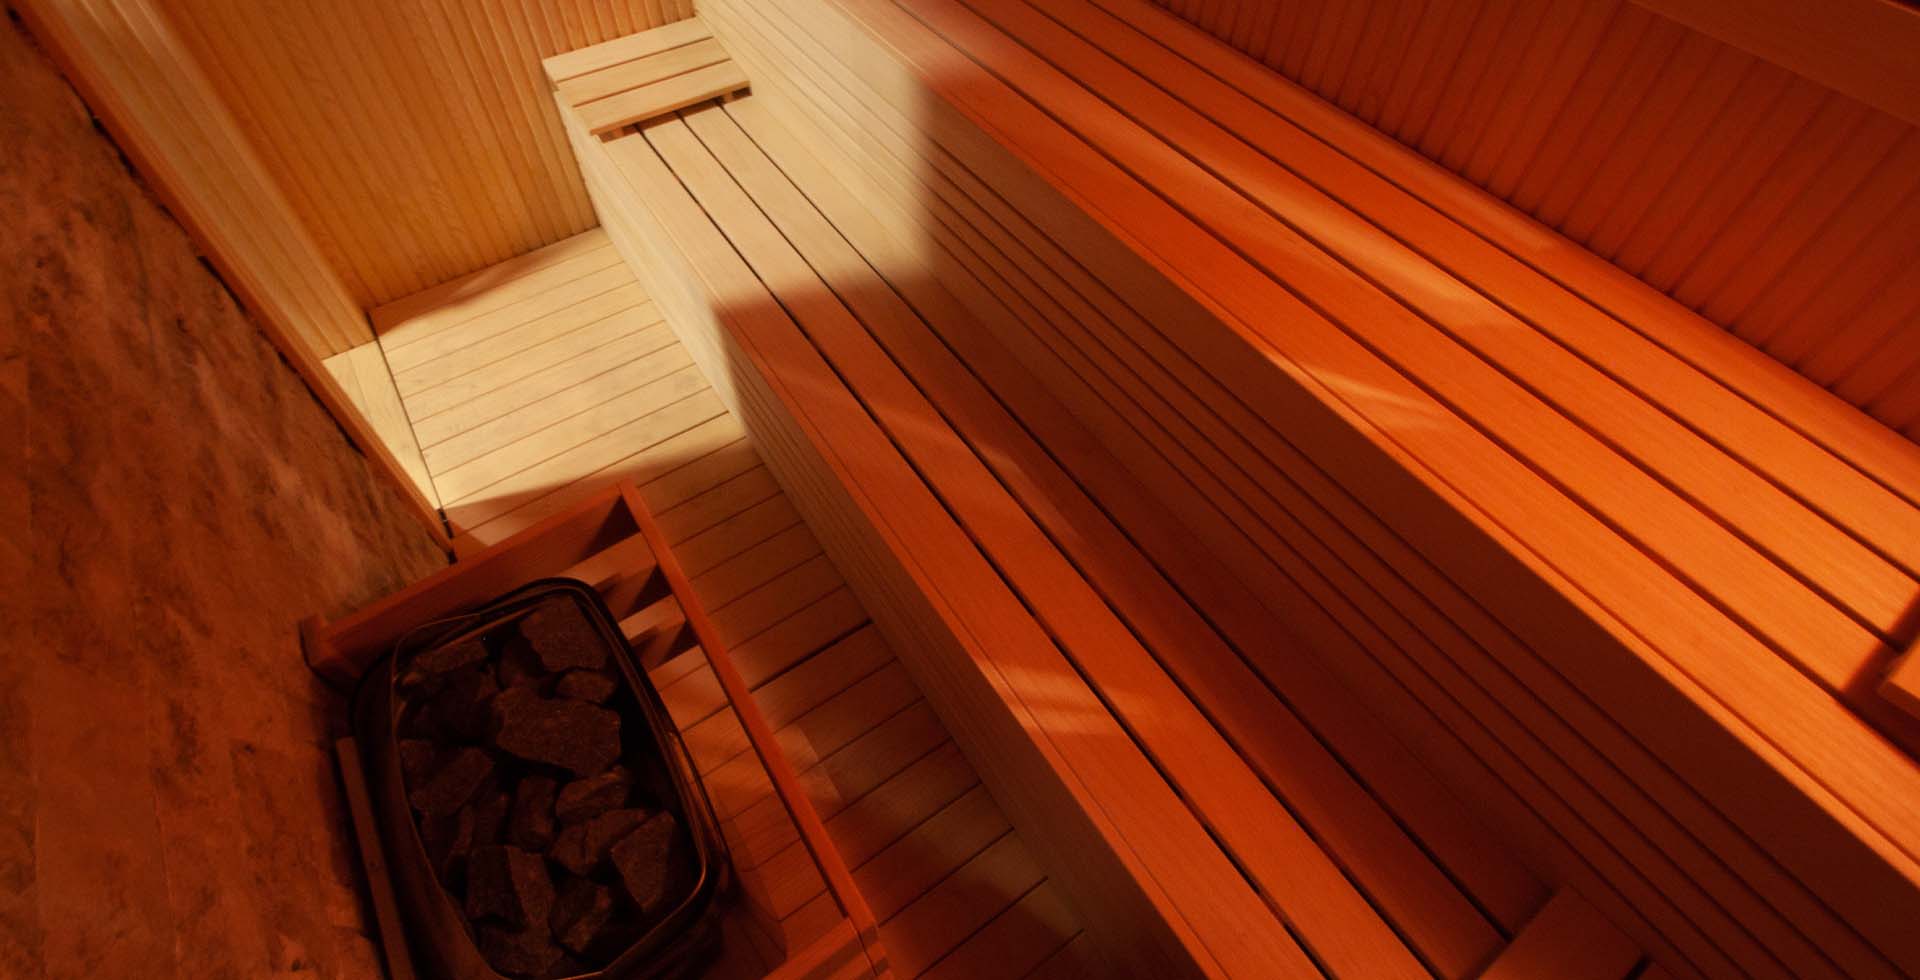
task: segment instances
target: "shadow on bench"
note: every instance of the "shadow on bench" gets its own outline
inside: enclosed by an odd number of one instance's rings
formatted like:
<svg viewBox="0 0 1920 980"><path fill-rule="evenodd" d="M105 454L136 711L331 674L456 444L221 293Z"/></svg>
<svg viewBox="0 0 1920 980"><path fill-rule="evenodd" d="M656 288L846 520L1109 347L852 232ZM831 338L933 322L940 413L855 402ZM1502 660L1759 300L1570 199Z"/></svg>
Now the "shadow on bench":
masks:
<svg viewBox="0 0 1920 980"><path fill-rule="evenodd" d="M1558 949L1597 976L1626 976L1644 947L1677 973L1891 976L1916 970L1916 809L1915 724L1878 697L1879 677L1914 633L1920 451L1749 349L1162 14L1125 0L965 6L953 0L811 0L796 10L717 0L704 16L756 85L754 96L574 139L603 221L720 389L1004 805L1070 888L1114 964L1140 974L1473 976Z"/></svg>

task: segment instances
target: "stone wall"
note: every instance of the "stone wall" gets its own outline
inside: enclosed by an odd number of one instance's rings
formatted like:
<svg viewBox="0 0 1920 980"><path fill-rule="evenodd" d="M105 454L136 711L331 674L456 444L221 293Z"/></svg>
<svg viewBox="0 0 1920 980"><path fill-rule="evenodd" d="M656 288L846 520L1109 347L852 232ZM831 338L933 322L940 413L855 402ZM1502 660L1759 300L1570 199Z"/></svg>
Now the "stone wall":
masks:
<svg viewBox="0 0 1920 980"><path fill-rule="evenodd" d="M301 663L295 623L310 612L339 613L443 566L446 560L392 489L378 479L97 129L74 92L17 22L0 23L0 326L0 678L0 978L371 977L380 971L357 891L328 742L340 706Z"/></svg>

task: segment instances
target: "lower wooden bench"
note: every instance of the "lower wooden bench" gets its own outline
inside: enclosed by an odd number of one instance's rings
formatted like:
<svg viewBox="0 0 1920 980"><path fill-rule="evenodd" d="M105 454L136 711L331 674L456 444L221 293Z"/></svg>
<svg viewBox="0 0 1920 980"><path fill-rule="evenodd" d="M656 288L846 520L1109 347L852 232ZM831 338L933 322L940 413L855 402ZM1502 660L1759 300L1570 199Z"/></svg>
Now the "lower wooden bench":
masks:
<svg viewBox="0 0 1920 980"><path fill-rule="evenodd" d="M1085 910L1110 967L1140 974L1461 976L1538 964L1539 949L1649 950L1674 974L1901 975L1920 952L1898 923L1914 909L1914 765L1888 738L1919 744L1875 690L1912 623L1916 455L1877 432L1578 258L1514 245L1529 233L1264 76L1252 75L1142 3L811 0L789 7L712 0L703 16L754 81L754 95L596 136L569 120L601 219L713 381L769 450L769 462L1013 817Z"/></svg>

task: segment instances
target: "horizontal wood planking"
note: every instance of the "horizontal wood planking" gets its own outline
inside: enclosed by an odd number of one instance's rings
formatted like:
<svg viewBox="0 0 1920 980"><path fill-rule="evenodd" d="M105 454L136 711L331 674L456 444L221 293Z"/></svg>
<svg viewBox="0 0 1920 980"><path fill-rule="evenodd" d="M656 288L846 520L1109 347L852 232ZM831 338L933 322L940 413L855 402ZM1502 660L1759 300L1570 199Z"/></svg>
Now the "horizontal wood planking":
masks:
<svg viewBox="0 0 1920 980"><path fill-rule="evenodd" d="M197 63L186 39L164 18L164 4L143 0L102 0L84 3L37 2L20 5L120 139L243 296L277 330L299 342L315 360L345 351L370 338L357 298L336 274L323 250L247 137L244 121L229 110L220 80Z"/></svg>
<svg viewBox="0 0 1920 980"><path fill-rule="evenodd" d="M580 119L589 132L597 135L650 119L682 108L730 94L746 87L749 81L744 72L730 60L663 79L576 107Z"/></svg>
<svg viewBox="0 0 1920 980"><path fill-rule="evenodd" d="M936 643L952 647L951 635L927 630L925 616L941 617L921 592L900 592L871 562L896 562L899 555L953 551L945 543L928 550L889 547L874 536L883 533L832 495L820 493L822 468L858 460L861 467L892 467L886 456L865 452L829 465L816 448L819 444L769 399L794 403L773 393L795 383L785 368L773 375L743 372L743 365L754 364L755 372L766 371L767 360L746 360L721 321L755 315L750 296L735 293L732 279L723 286L708 285L699 265L690 266L680 252L692 246L707 261L720 260L723 254L697 242L674 242L649 209L665 208L674 235L701 234L690 199L681 204L668 189L672 179L659 161L633 154L632 138L601 145L576 137L602 217L636 266L658 270L663 281L655 286L670 315L695 326L683 335L702 363L715 366L715 384L727 389L764 446L775 446L768 458L780 461L788 489L798 488L815 529L832 528L821 540L834 542L843 571L856 566L863 596L886 605L893 628L912 640L922 669L952 670L926 660ZM940 683L960 686L943 689L940 696L963 698L976 707L956 710L946 716L967 727L971 741L996 760L993 770L1012 780L1007 794L1043 834L1051 824L1074 828L1063 837L1047 836L1052 842L1073 841L1064 858L1068 867L1095 874L1101 859L1089 857L1088 850L1105 832L1087 810L1071 801L1039 806L1035 801L1076 791L1062 786L1057 775L1039 775L1060 764L1043 748L1039 760L1028 754L1037 746L1026 736L1009 736L1009 726L1032 725L1021 710L1008 717L1008 703L999 695L985 695L977 685L984 679L960 669ZM1165 960L1168 939L1155 935L1154 919L1123 917L1108 920L1135 923L1122 943L1136 946L1135 962L1144 970L1181 960ZM1090 896L1104 908L1135 901L1140 879L1122 876L1099 888L1075 888L1076 897ZM835 400L808 399L809 413L826 412L861 427ZM923 521L909 524L916 537L940 529ZM1018 623L1004 616L987 619L999 630ZM689 294L681 283L698 285L707 295ZM788 362L783 355L776 363L804 369L805 362ZM1107 769L1119 760L1104 757L1095 765ZM774 336L755 343L787 343ZM765 388L772 376L780 388ZM625 185L636 179L645 190ZM1215 895L1202 904L1218 903Z"/></svg>
<svg viewBox="0 0 1920 980"><path fill-rule="evenodd" d="M1674 801L1668 801L1668 805L1680 805L1680 803L1674 803ZM716 18L716 23L720 23L720 22L714 13L710 13L710 15L714 15ZM941 131L941 135L947 136L947 131ZM1654 770L1657 772L1657 769ZM732 40L732 38L729 39ZM1004 184L1001 185L1004 186ZM1738 838L1735 839L1738 840Z"/></svg>
<svg viewBox="0 0 1920 980"><path fill-rule="evenodd" d="M1901 271L1920 261L1920 175L1916 104L1902 90L1920 68L1876 75L1872 60L1839 53L1848 44L1904 55L1920 29L1920 13L1888 0L1848 0L1812 15L1789 3L1752 6L1701 0L1573 0L1515 5L1488 0L1439 5L1400 0L1227 3L1217 0L1155 1L1655 286L1913 439L1920 434L1920 338L1920 295ZM1875 93L1908 106L1905 118L1857 101ZM1871 93L1813 62L1874 83ZM1807 31L1783 22L1813 16Z"/></svg>
<svg viewBox="0 0 1920 980"><path fill-rule="evenodd" d="M420 441L410 421L377 342L369 342L325 359L323 364L352 404L395 458L422 495L437 508L439 500L421 452Z"/></svg>
<svg viewBox="0 0 1920 980"><path fill-rule="evenodd" d="M1521 932L1481 976L1483 980L1533 980L1550 976L1570 980L1622 980L1632 974L1642 957L1636 945L1570 889L1561 891Z"/></svg>
<svg viewBox="0 0 1920 980"><path fill-rule="evenodd" d="M1457 813L1458 807L1435 800L1422 804L1410 804L1409 790L1417 794L1431 790L1416 790L1418 778L1413 785L1389 781L1389 794L1410 805L1406 812L1429 842L1460 862L1453 864L1453 871L1485 888L1481 898L1514 923L1530 912L1539 899L1531 895L1523 872L1509 884L1502 880L1501 861L1469 842L1471 835L1458 826L1436 826L1430 819L1433 815ZM1366 834L1358 829L1366 825L1366 804L1353 805L1336 785L1323 782L1313 790L1291 794L1293 800L1313 818L1317 833L1331 835L1336 854L1342 855L1342 860L1361 861L1360 878L1378 888L1382 878L1390 879L1389 888L1410 887L1419 880L1418 868L1402 864L1400 872L1383 875L1367 873L1365 861L1385 859L1392 849L1390 843L1359 844ZM876 244L874 236L850 232L876 266L918 302L927 299L928 286L922 279L936 279L957 288L968 279L956 270L947 268L933 274L911 261L912 246L907 246L908 252L889 251L884 241ZM1333 721L1349 734L1360 734L1361 746L1347 746L1373 761L1392 766L1393 750L1364 735L1375 729L1345 723L1356 717L1350 705L1345 705L1322 682L1314 695L1300 702L1316 709L1316 722ZM793 153L793 141L787 139L779 154L783 165L819 200L833 200L817 196L830 189L834 178L821 175L822 169L847 180L860 169L843 158L807 169L804 161ZM1144 598L1135 586L1157 576L1153 571L1125 570L1123 565L1114 579L1096 578L1115 595L1129 617L1136 617L1157 607L1165 610L1165 602ZM770 141L779 126L771 123L772 112L761 107L760 100L747 100L730 107L730 111L744 122L750 115L761 122L749 127L764 145L775 147ZM1005 352L994 356L991 350L948 336L986 379L1004 374ZM1035 433L1060 435L1058 407L1034 407L1030 398L1022 411L1024 423L1036 426ZM786 120L805 119L809 112L834 112L856 100L829 95L814 106L791 107L784 104ZM767 61L760 66L771 86L763 98L775 98L802 84L784 74ZM855 212L825 204L842 230L865 224L878 231L871 218L863 222L857 204L850 205ZM1018 393L1037 391L1042 385L1019 377L1003 379L1003 396L1014 398L1010 404L1021 404ZM913 210L927 205L930 199L924 195L913 197L911 191L900 212L893 213L903 230L914 223ZM1240 635L1256 647L1270 640L1278 627L1271 622L1255 626ZM1008 459L1013 471L1046 471L1053 464L1033 461L1016 454ZM1018 444L1018 436L1010 441L1004 434L985 439L994 447L988 456L999 457ZM1214 708L1225 708L1231 717L1233 701L1245 701L1245 692L1227 696L1226 703L1204 693L1209 689L1203 684L1200 690ZM1100 518L1089 520L1083 517L1071 521L1075 529L1066 537L1080 537L1105 520ZM867 183L852 194L863 201L877 201L886 197L885 191ZM1130 550L1126 544L1100 543L1088 542L1093 553L1118 555ZM842 136L867 137L885 127L884 121L869 125L856 124ZM1315 758L1316 749L1283 751L1283 756L1305 762ZM1263 721L1249 737L1260 739L1276 733L1275 725ZM743 25L728 37L743 46L754 29ZM1022 361L1033 366L1047 360L1048 356L1023 349ZM832 135L805 141L807 146L824 149L835 143ZM905 164L906 173L918 175L928 171L916 161ZM1206 586L1196 586L1200 592L1219 592L1225 583L1215 582ZM1137 505L1129 511L1123 502L1107 501L1123 513L1139 514ZM1326 806L1326 814L1340 814L1321 822L1315 810ZM1047 384L1057 391L1063 390L1060 379L1052 377ZM1174 551L1188 550L1189 542L1183 540L1174 545ZM1151 532L1155 526L1152 522L1133 526ZM1139 454L1128 453L1133 466L1138 466ZM1195 627L1187 625L1185 636L1197 635ZM984 315L1008 316L1004 308ZM1056 493L1050 506L1059 506L1063 501ZM1103 560L1093 557L1091 567L1100 568ZM709 7L710 15L718 18L721 10ZM1276 723L1286 715L1275 719L1271 712L1264 717ZM1396 900L1391 894L1384 896L1390 905ZM1077 454L1083 463L1087 457L1083 450ZM1259 756L1262 750L1242 748ZM1359 847L1358 851L1345 850L1349 844ZM1241 736L1249 736L1245 726L1241 727ZM1361 836L1342 841L1349 835L1357 833ZM1415 930L1424 939L1432 935ZM956 326L948 322L942 329ZM1377 770L1373 778L1382 777ZM1276 730L1284 733L1285 725ZM1062 451L1056 442L1055 451ZM1018 335L1003 332L1003 336Z"/></svg>
<svg viewBox="0 0 1920 980"><path fill-rule="evenodd" d="M1312 770L1322 750L1278 705L1256 699L1261 682L1250 673L1236 677L1237 656L1222 645L1206 646L1207 625L1168 606L1169 595L1144 588L1155 572L1121 562L1093 579L1198 697L1227 722L1241 751L1257 757L1259 772L1281 784L1284 798L1311 815L1315 834L1334 837L1333 853L1357 870L1363 886L1377 891L1426 949L1450 973L1468 971L1482 961L1495 935L1470 912L1445 912L1447 887L1423 884L1422 874L1433 874L1423 855L1395 850L1398 832L1364 828L1378 809L1339 777ZM1023 448L1024 437L1011 420L983 408L984 391L961 380L961 364L935 352L940 341L876 279L846 243L833 245L834 232L788 191L769 185L769 168L717 112L687 114L695 131L817 269L826 270L827 282L866 322L867 327L981 448L982 458L1007 460L1000 477L1020 493L1066 515L1054 532L1058 537L1088 536L1088 549L1074 555L1084 568L1115 560L1130 548L1095 511L1036 448ZM751 99L732 104L729 115L758 122L747 130L816 201L835 187L833 175L848 172L844 160L806 167L799 141L782 134L772 112ZM952 300L926 284L950 277L905 261L868 236L864 259L879 266L939 329L963 332L974 327ZM1058 600L1062 575L1048 572L1041 592L1027 588L1028 601L1043 610ZM962 340L956 343L978 372L1006 361ZM829 210L844 226L862 219L860 202L849 195ZM1297 876L1289 888L1305 894L1310 857L1288 862ZM1150 696L1150 686L1127 685L1133 696L1164 706L1176 695ZM1028 425L1045 426L1057 407L1027 414ZM1287 820L1261 818L1270 842ZM1264 874L1257 851L1241 850L1242 860ZM1208 652L1184 663L1181 648L1192 644ZM1216 789L1192 790L1204 810ZM1036 382L1008 379L1007 389L1031 388ZM1319 912L1296 913L1295 922L1311 923ZM1215 779L1230 785L1233 777L1215 767ZM857 369L843 366L848 377L860 383ZM1094 667L1088 673L1099 677L1111 667ZM885 403L898 403L897 396L875 396Z"/></svg>
<svg viewBox="0 0 1920 980"><path fill-rule="evenodd" d="M319 245L322 268L335 271L355 307L372 307L590 229L593 213L541 77L539 59L691 16L688 0L566 0L559 2L492 0L476 3L370 0L282 9L236 0L203 3L163 0L158 4L192 56L222 93L240 128Z"/></svg>

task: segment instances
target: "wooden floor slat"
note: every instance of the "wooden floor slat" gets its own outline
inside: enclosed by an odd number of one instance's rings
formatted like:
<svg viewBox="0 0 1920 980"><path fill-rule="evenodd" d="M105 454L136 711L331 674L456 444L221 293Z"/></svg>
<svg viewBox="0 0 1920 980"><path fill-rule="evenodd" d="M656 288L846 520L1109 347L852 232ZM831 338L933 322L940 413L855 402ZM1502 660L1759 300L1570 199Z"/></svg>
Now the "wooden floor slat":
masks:
<svg viewBox="0 0 1920 980"><path fill-rule="evenodd" d="M737 419L726 411L625 265L608 264L604 236L597 232L502 268L393 305L383 320L382 341L398 375L396 415L427 440L422 474L443 497L463 554L527 527L620 479L635 479L720 632L734 643L730 655L834 840L848 848L897 913L888 928L913 955L894 974L910 978L973 936L1001 937L1017 952L986 975L1017 976L1057 952L1079 928L1076 916L1033 885L1043 880L977 776L768 470ZM718 811L736 865L748 873L753 922L734 921L728 939L741 964L775 962L846 921L822 883L703 653L696 649L651 671L670 715L682 731ZM948 972L984 961L970 949L957 953Z"/></svg>

